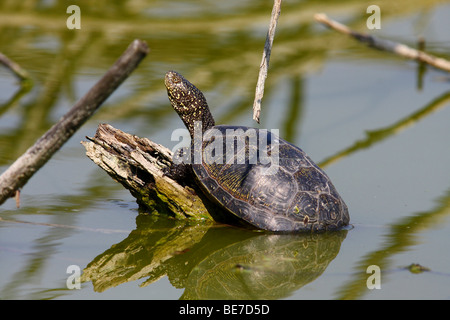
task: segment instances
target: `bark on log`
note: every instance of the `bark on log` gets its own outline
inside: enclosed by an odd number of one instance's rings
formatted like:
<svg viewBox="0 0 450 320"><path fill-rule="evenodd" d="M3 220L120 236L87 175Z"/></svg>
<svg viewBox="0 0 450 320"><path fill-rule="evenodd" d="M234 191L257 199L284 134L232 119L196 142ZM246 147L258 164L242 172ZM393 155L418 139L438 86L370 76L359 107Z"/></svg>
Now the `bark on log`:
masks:
<svg viewBox="0 0 450 320"><path fill-rule="evenodd" d="M100 124L94 137L81 142L86 149L86 153L89 158L109 174L112 178L120 183L129 190L143 209L152 213L167 214L179 218L207 219L212 220L212 214L215 209L198 189L194 181L185 181L186 187L176 181L164 175L164 169L170 167L172 163L172 154L169 149L146 138L141 138L117 129L108 124Z"/></svg>

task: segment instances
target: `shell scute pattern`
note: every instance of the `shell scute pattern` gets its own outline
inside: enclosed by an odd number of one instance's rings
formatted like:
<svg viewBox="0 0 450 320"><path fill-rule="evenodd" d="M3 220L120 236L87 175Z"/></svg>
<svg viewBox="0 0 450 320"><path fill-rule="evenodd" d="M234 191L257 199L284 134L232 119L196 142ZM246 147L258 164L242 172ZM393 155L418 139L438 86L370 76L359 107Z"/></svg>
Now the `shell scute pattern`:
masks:
<svg viewBox="0 0 450 320"><path fill-rule="evenodd" d="M225 154L222 163L204 161L200 164L193 165L193 170L208 194L230 212L253 225L259 228L275 231L308 231L336 229L349 223L347 208L338 194L327 175L299 148L279 138L271 137L272 141L277 141L279 145L278 152L278 163L271 163L276 167L276 173L272 175L263 175L262 170L266 169L271 164L238 164L225 160ZM224 136L221 143L225 149L227 129L243 128L230 126L214 126L214 130L219 130ZM235 149L235 156L232 160L237 161L238 156L246 147L241 145L241 149ZM211 139L203 141L204 151L212 142L218 140ZM270 142L266 148L271 150Z"/></svg>

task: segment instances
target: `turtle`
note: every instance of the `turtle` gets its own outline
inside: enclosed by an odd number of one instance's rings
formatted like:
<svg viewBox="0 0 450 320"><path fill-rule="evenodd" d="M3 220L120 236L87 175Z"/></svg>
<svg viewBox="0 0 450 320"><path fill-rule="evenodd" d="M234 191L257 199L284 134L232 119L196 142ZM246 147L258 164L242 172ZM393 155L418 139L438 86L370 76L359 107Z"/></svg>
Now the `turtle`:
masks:
<svg viewBox="0 0 450 320"><path fill-rule="evenodd" d="M174 163L167 174L177 180L192 174L202 192L214 203L226 212L255 228L275 232L293 233L300 232L314 232L341 229L349 224L348 208L325 172L311 160L303 150L281 138L270 130L242 126L216 125L204 95L201 91L179 73L174 71L167 71L164 81L170 103L181 119L188 130L191 137L190 150L182 150L173 154Z"/></svg>

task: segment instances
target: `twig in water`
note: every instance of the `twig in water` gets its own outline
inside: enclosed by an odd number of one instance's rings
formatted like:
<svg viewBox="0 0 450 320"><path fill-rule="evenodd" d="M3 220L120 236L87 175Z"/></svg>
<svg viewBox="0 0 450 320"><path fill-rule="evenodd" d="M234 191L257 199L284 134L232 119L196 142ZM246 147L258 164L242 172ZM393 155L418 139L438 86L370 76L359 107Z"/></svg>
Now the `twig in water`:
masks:
<svg viewBox="0 0 450 320"><path fill-rule="evenodd" d="M106 73L74 106L30 148L11 165L0 177L0 204L10 197L29 180L33 174L41 168L51 157L82 125L130 74L147 54L149 49L145 42L138 40L134 40L122 55Z"/></svg>
<svg viewBox="0 0 450 320"><path fill-rule="evenodd" d="M265 80L267 76L268 69L272 46L276 27L278 19L281 9L281 4L282 0L274 0L274 3L272 11L271 18L264 48L256 89L255 97L253 105L253 118L256 122L260 123L261 102L264 92L264 86Z"/></svg>
<svg viewBox="0 0 450 320"><path fill-rule="evenodd" d="M439 69L450 72L450 61L434 56L423 51L414 49L403 44L387 40L376 38L376 37L360 33L352 30L347 26L328 18L325 14L321 13L319 14L315 14L314 18L319 22L335 30L350 36L370 46L380 50L391 52L403 57L425 63Z"/></svg>

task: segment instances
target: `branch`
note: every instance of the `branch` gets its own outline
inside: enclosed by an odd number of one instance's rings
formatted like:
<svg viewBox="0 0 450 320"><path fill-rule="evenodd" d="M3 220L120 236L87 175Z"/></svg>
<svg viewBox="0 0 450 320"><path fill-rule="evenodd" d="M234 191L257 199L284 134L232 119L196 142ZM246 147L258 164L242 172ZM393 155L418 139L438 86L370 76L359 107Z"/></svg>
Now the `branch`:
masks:
<svg viewBox="0 0 450 320"><path fill-rule="evenodd" d="M138 65L143 58L147 55L149 48L145 42L138 40L134 40L122 55L98 82L51 128L31 147L8 168L0 177L0 204L10 197L30 179L32 175L42 167L51 157L82 125L113 92L129 75Z"/></svg>
<svg viewBox="0 0 450 320"><path fill-rule="evenodd" d="M450 72L450 61L428 54L423 51L414 49L403 44L387 40L381 39L354 31L345 25L328 18L325 14L321 13L319 14L315 14L314 18L319 22L337 31L350 36L357 40L377 49L393 53L405 58L419 61L430 65L434 67L445 71Z"/></svg>
<svg viewBox="0 0 450 320"><path fill-rule="evenodd" d="M267 76L269 63L275 31L280 13L281 9L281 4L282 0L274 0L274 3L272 11L271 18L265 44L257 83L255 97L253 105L253 119L258 123L260 123L260 118L261 102L263 97L264 91L264 86Z"/></svg>

